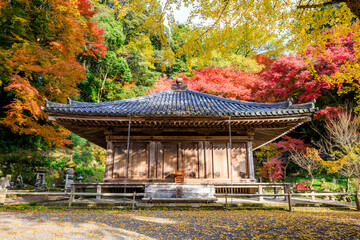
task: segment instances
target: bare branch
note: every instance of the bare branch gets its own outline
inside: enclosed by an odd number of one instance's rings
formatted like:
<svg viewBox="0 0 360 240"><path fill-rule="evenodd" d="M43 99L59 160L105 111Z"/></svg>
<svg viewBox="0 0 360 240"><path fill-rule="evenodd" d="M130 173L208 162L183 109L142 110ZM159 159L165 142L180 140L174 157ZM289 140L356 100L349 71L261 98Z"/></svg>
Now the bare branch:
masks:
<svg viewBox="0 0 360 240"><path fill-rule="evenodd" d="M336 4L338 3L345 2L344 0L333 0L329 2L321 3L312 5L306 4L308 5L301 5L297 6L297 9L311 9L316 8L323 7Z"/></svg>
<svg viewBox="0 0 360 240"><path fill-rule="evenodd" d="M359 122L357 118L351 115L352 110L346 111L340 113L338 117L334 118L329 118L325 125L325 128L328 134L328 138L334 142L338 147L346 152L351 151L353 147L356 142L360 142L359 128L360 126Z"/></svg>

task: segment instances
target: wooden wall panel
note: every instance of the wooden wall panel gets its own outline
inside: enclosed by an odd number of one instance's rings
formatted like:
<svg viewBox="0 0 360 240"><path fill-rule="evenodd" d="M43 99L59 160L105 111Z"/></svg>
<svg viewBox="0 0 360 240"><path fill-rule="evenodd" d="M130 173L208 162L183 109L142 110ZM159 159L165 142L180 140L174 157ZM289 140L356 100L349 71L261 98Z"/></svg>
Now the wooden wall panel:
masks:
<svg viewBox="0 0 360 240"><path fill-rule="evenodd" d="M114 155L113 174L113 178L124 177L125 177L126 170L125 172L126 164L126 160L127 144L125 143L118 143L114 145Z"/></svg>
<svg viewBox="0 0 360 240"><path fill-rule="evenodd" d="M182 143L183 155L183 161L181 161L185 164L183 165L183 169L185 172L185 178L197 178L199 177L198 168L198 143L194 142L188 142L186 143Z"/></svg>
<svg viewBox="0 0 360 240"><path fill-rule="evenodd" d="M205 164L205 172L206 178L212 178L214 177L213 172L213 163L212 144L209 142L204 142L204 146Z"/></svg>
<svg viewBox="0 0 360 240"><path fill-rule="evenodd" d="M132 149L131 168L131 177L134 178L140 178L140 179L149 177L149 173L148 168L149 170L148 163L148 148L147 143L138 142L134 142L132 145Z"/></svg>
<svg viewBox="0 0 360 240"><path fill-rule="evenodd" d="M226 143L214 142L213 145L213 164L214 178L228 178L228 169L227 150L227 145Z"/></svg>
<svg viewBox="0 0 360 240"><path fill-rule="evenodd" d="M235 178L248 178L247 155L246 148L246 144L244 143L234 143L233 142L231 151L232 155L232 177Z"/></svg>
<svg viewBox="0 0 360 240"><path fill-rule="evenodd" d="M163 169L164 167L164 173L163 178L173 177L176 170L177 170L178 160L178 146L176 142L164 142L162 143L163 147L163 151L164 163Z"/></svg>
<svg viewBox="0 0 360 240"><path fill-rule="evenodd" d="M164 164L163 147L161 143L160 142L156 142L156 147L155 152L156 150L156 178L160 179L164 178L164 170L163 168Z"/></svg>
<svg viewBox="0 0 360 240"><path fill-rule="evenodd" d="M185 178L190 179L230 179L232 174L232 179L251 178L250 171L250 167L248 161L247 143L239 142L232 142L232 149L230 154L229 142L223 141L216 141L212 142L206 141L194 142L184 141L182 141L157 142L152 141L148 142L135 141L130 143L130 148L128 176L129 179L164 179L168 178L169 182L173 178L176 170L185 170ZM106 170L105 175L107 179L116 178L124 178L126 175L125 167L126 167L126 155L127 142L113 143L109 142L106 163Z"/></svg>
<svg viewBox="0 0 360 240"><path fill-rule="evenodd" d="M108 142L107 143L107 150L106 161L105 174L105 178L112 178L113 174L114 158L114 147L112 142L110 141Z"/></svg>

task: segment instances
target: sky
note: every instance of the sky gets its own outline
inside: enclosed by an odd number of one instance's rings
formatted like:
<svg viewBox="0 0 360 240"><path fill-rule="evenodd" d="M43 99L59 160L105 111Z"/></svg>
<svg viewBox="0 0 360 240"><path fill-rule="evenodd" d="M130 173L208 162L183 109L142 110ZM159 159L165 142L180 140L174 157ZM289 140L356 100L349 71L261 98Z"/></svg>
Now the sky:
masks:
<svg viewBox="0 0 360 240"><path fill-rule="evenodd" d="M178 10L176 10L175 8L174 13L175 20L179 22L180 23L185 23L189 16L193 8L191 7L186 7L182 4L181 8Z"/></svg>

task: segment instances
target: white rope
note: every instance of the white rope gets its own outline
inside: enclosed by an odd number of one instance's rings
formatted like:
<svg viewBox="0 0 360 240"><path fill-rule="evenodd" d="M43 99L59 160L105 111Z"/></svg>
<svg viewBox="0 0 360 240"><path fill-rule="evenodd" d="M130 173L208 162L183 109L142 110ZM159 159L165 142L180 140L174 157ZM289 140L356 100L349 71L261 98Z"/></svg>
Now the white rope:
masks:
<svg viewBox="0 0 360 240"><path fill-rule="evenodd" d="M233 195L233 176L232 172L233 174L232 163L232 146L231 129L231 115L229 118L229 150L230 154L229 152L230 157L229 155L230 161L230 170L231 186L231 195ZM233 196L231 196L231 204L233 204Z"/></svg>
<svg viewBox="0 0 360 240"><path fill-rule="evenodd" d="M128 171L129 159L129 155L130 141L130 137L131 121L131 116L129 119L128 130L127 147L126 165L125 172L125 178L124 193L126 193L126 189L128 176Z"/></svg>

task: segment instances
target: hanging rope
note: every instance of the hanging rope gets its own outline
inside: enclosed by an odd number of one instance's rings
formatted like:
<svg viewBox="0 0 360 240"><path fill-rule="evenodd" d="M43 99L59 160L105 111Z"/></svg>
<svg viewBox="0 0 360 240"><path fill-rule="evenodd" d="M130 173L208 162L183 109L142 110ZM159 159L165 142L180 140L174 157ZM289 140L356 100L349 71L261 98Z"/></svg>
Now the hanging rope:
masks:
<svg viewBox="0 0 360 240"><path fill-rule="evenodd" d="M128 129L127 146L126 164L125 173L125 178L124 193L126 193L127 181L128 177L128 173L129 157L130 141L130 137L131 121L131 116L129 119Z"/></svg>
<svg viewBox="0 0 360 240"><path fill-rule="evenodd" d="M230 155L229 153L230 157L229 155L230 161L230 170L231 186L231 204L233 204L233 195L232 197L233 191L233 179L232 172L233 174L232 163L232 146L231 129L231 115L229 118L229 149Z"/></svg>

